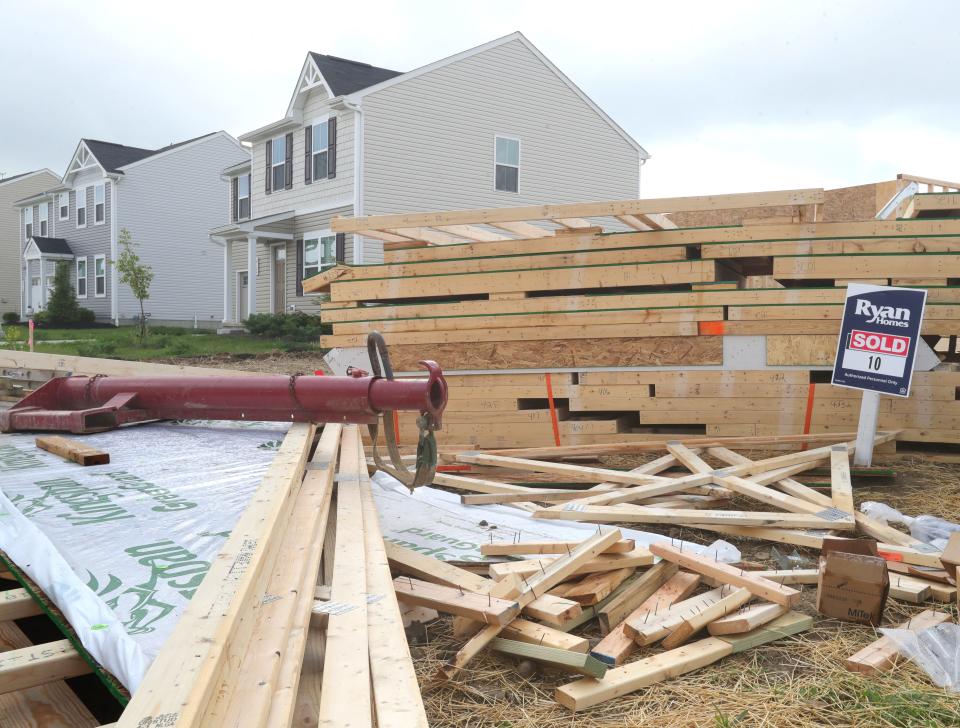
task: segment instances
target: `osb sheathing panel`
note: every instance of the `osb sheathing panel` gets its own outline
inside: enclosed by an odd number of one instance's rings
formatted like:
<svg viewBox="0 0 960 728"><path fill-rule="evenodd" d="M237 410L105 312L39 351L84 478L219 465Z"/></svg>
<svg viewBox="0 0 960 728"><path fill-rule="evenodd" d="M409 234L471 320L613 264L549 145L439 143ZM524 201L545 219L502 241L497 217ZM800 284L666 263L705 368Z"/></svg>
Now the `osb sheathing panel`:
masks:
<svg viewBox="0 0 960 728"><path fill-rule="evenodd" d="M767 348L767 366L832 366L837 346L837 336L833 335L775 336L768 335L766 344Z"/></svg>
<svg viewBox="0 0 960 728"><path fill-rule="evenodd" d="M573 339L546 341L520 341L416 345L390 345L390 353L394 368L399 371L409 371L418 369L417 361L427 358L435 360L446 370L482 369L486 370L634 366L717 365L722 363L722 337L712 336L693 337L668 337Z"/></svg>

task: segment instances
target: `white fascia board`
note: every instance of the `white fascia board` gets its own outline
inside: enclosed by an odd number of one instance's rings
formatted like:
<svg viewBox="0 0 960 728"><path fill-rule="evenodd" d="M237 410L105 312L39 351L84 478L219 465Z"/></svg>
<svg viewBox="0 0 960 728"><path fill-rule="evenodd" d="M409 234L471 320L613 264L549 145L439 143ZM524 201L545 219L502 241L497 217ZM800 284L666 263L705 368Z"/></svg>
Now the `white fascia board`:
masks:
<svg viewBox="0 0 960 728"><path fill-rule="evenodd" d="M332 98L334 95L329 85L313 59L312 54L308 51L286 112L286 117L293 117L299 109L298 106L298 100L301 94L308 89L302 89L303 82L308 70L312 68L320 82L310 87L311 89L319 86L325 89L328 96Z"/></svg>
<svg viewBox="0 0 960 728"><path fill-rule="evenodd" d="M244 143L257 141L265 137L271 136L276 133L294 129L302 125L302 115L295 113L293 116L284 118L239 136L238 141Z"/></svg>

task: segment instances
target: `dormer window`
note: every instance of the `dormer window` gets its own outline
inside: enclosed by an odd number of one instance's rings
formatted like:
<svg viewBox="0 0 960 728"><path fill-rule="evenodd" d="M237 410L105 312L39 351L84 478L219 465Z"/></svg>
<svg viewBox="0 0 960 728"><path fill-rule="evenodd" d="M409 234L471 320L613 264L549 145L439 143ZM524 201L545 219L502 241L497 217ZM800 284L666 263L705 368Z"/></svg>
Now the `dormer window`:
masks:
<svg viewBox="0 0 960 728"><path fill-rule="evenodd" d="M237 219L247 219L250 215L250 175L242 175L237 178L237 206L236 215Z"/></svg>
<svg viewBox="0 0 960 728"><path fill-rule="evenodd" d="M105 186L103 182L94 186L94 199L95 217L94 224L99 225L103 224L105 220Z"/></svg>
<svg viewBox="0 0 960 728"><path fill-rule="evenodd" d="M272 140L271 164L272 188L275 191L284 189L285 185L285 165L286 161L285 136L280 135Z"/></svg>
<svg viewBox="0 0 960 728"><path fill-rule="evenodd" d="M33 209L30 207L24 209L24 227L25 239L29 240L33 235Z"/></svg>
<svg viewBox="0 0 960 728"><path fill-rule="evenodd" d="M39 225L39 233L41 237L46 237L48 234L48 203L44 202L39 207L39 217L38 221Z"/></svg>

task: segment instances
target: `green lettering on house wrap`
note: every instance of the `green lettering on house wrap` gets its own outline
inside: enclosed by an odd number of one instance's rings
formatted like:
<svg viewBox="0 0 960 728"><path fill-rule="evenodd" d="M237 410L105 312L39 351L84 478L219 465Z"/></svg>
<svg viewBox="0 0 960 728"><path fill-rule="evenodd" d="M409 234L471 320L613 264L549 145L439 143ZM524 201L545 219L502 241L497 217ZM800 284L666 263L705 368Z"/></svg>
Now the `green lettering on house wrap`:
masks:
<svg viewBox="0 0 960 728"><path fill-rule="evenodd" d="M111 501L109 492L103 492L108 486L87 486L67 477L34 482L43 494L38 497L30 498L25 497L16 499L15 503L24 515L42 511L53 510L58 506L65 506L68 512L53 513L55 517L63 519L72 525L91 525L134 518L133 514Z"/></svg>
<svg viewBox="0 0 960 728"><path fill-rule="evenodd" d="M31 452L20 449L11 445L0 445L0 472L19 470L42 467L45 465L38 456Z"/></svg>

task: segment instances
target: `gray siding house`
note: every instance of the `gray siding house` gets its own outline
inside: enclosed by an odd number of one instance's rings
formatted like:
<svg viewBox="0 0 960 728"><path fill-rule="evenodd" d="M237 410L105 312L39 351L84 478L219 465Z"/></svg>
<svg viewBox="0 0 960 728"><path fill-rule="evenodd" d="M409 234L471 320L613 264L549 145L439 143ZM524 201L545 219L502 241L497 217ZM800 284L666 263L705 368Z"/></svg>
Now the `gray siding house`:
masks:
<svg viewBox="0 0 960 728"><path fill-rule="evenodd" d="M118 238L121 230L128 230L142 261L153 267L154 277L146 309L154 323L216 327L222 319L222 260L208 244L209 228L229 219L225 205L230 189L220 173L225 167L249 157L249 151L227 133L220 131L158 149L147 149L88 139L81 139L61 181L15 203L20 222L20 275L24 316L44 309L51 293L56 264L66 261L70 266L73 284L79 304L94 311L98 320L119 324L132 322L139 314L139 305L127 286L119 284L113 264L118 255Z"/></svg>
<svg viewBox="0 0 960 728"><path fill-rule="evenodd" d="M210 230L211 240L223 249L223 321L236 324L252 312L319 311L319 296L302 293L301 280L338 261L350 264L375 263L383 261L383 240L365 236L334 236L329 229L333 217L432 210L574 202L595 199L630 199L639 196L640 166L650 155L519 32L405 73L317 53L308 53L284 117L239 137L252 145L251 159L223 171L230 184L230 224Z"/></svg>
<svg viewBox="0 0 960 728"><path fill-rule="evenodd" d="M60 177L49 169L42 169L0 179L0 313L16 312L23 316L24 312L21 307L21 278L18 274L22 249L22 228L20 211L13 205L16 201L42 192L60 183ZM39 217L31 221L31 226L39 226Z"/></svg>

